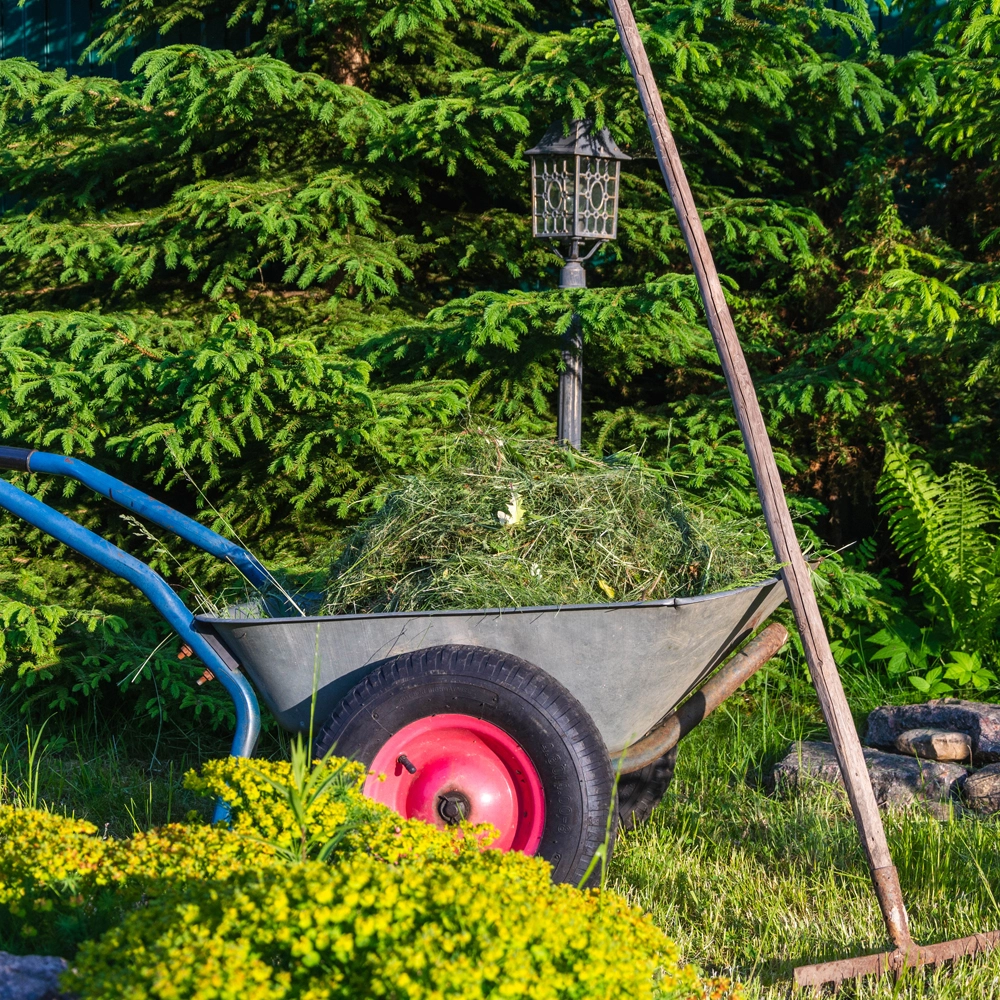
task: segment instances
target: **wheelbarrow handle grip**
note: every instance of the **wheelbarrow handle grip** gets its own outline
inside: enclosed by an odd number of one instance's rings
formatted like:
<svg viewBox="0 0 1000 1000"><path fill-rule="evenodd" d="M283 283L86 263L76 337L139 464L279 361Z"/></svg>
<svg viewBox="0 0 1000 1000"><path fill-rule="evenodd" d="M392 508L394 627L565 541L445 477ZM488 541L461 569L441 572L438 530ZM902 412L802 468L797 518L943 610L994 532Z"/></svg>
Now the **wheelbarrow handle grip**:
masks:
<svg viewBox="0 0 1000 1000"><path fill-rule="evenodd" d="M28 459L34 453L33 450L7 446L0 446L0 469L23 472L28 471Z"/></svg>
<svg viewBox="0 0 1000 1000"><path fill-rule="evenodd" d="M236 566L254 587L263 588L273 582L266 568L247 550L223 537L200 523L84 462L62 455L17 448L0 447L0 468L64 476L77 480L100 494L184 539L205 551Z"/></svg>

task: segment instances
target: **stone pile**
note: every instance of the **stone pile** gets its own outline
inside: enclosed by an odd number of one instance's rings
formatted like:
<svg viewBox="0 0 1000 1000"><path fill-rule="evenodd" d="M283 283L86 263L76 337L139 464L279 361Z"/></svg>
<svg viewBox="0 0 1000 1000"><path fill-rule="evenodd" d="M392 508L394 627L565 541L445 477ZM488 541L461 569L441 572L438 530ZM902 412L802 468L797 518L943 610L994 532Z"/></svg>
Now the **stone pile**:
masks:
<svg viewBox="0 0 1000 1000"><path fill-rule="evenodd" d="M886 706L877 709L869 715L864 742L874 747L885 749L896 748L899 737L909 730L927 728L965 734L970 740L972 754L971 763L980 764L1000 762L1000 705L973 702L950 698L945 698L914 705Z"/></svg>
<svg viewBox="0 0 1000 1000"><path fill-rule="evenodd" d="M864 754L877 800L881 808L919 806L942 820L960 812L963 806L984 814L1000 813L1000 706L948 698L912 705L879 707L869 715L864 740ZM832 744L818 741L801 741L791 745L786 756L773 768L769 784L777 792L827 785L844 786Z"/></svg>
<svg viewBox="0 0 1000 1000"><path fill-rule="evenodd" d="M60 993L59 978L66 968L66 961L59 957L31 955L25 956L13 955L0 951L0 1000L70 1000L70 996Z"/></svg>

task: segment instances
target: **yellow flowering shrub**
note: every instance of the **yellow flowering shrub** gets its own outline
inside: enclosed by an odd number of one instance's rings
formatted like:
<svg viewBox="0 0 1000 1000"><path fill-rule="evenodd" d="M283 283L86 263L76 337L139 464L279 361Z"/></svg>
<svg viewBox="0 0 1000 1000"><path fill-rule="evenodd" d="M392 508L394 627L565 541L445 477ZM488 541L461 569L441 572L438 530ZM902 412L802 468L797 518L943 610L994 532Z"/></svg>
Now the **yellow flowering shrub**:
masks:
<svg viewBox="0 0 1000 1000"><path fill-rule="evenodd" d="M332 867L311 862L289 867L275 865L220 883L198 883L129 916L100 941L82 946L65 986L89 1000L106 1000L127 996L136 1000L212 1000L308 998L312 1000L382 997L415 1000L531 997L537 1000L646 998L702 994L695 971L679 967L676 948L652 923L613 894L579 890L536 878L544 863L485 850L475 868L438 862L393 866L361 853ZM654 975L661 966L668 972L654 985Z"/></svg>
<svg viewBox="0 0 1000 1000"><path fill-rule="evenodd" d="M680 966L675 945L645 917L615 894L552 884L547 861L486 849L493 833L487 828L438 829L417 821L406 821L362 796L363 768L335 760L318 766L335 769L338 779L307 805L306 823L321 840L344 832L327 864L309 860L291 864L285 850L301 829L283 789L293 779L290 764L227 759L210 763L186 778L187 787L226 798L232 808L232 828L172 824L123 841L103 839L92 824L43 812L0 807L0 930L6 939L21 938L26 946L75 958L66 986L86 1000L127 996L163 1000L377 998L440 1000L451 997L612 998L717 998L738 996L724 980L701 981L692 968Z"/></svg>
<svg viewBox="0 0 1000 1000"><path fill-rule="evenodd" d="M199 772L191 771L185 777L185 787L207 796L224 798L231 810L230 828L235 832L256 836L284 847L291 846L297 827L296 818L290 805L275 786L288 785L292 780L292 767L288 761L264 761L239 758L226 758L207 762ZM307 805L308 822L318 832L331 836L346 823L362 823L375 817L380 807L364 797L361 790L367 772L363 765L338 758L329 758L324 762L317 762L315 766L336 774L339 779L330 785L325 794Z"/></svg>
<svg viewBox="0 0 1000 1000"><path fill-rule="evenodd" d="M195 879L222 879L268 860L272 852L264 845L221 829L173 824L121 841L101 838L94 824L45 812L4 806L0 808L0 930L5 938L22 939L26 947L69 956L79 941L96 935L116 922L140 900L156 897L180 882Z"/></svg>
<svg viewBox="0 0 1000 1000"><path fill-rule="evenodd" d="M178 882L194 879L223 879L248 868L276 862L276 847L288 846L295 831L295 816L267 778L279 783L290 779L289 763L228 759L206 763L200 774L187 775L187 785L210 796L222 795L232 804L232 830L173 824L120 841L102 839L93 824L44 812L0 807L0 932L33 948L70 955L81 940L95 936L116 922L139 900L157 897ZM356 764L332 759L322 766L345 775L309 812L308 820L319 835L330 837L347 824L349 832L338 848L338 857L368 852L394 864L404 858L478 856L480 843L462 831L445 832L418 821L406 821L360 794L365 769Z"/></svg>
<svg viewBox="0 0 1000 1000"><path fill-rule="evenodd" d="M338 850L339 857L362 851L394 864L406 859L453 859L478 854L494 840L497 833L487 826L462 828L444 831L418 820L404 820L386 807L364 797L361 790L367 773L362 765L332 757L325 762L317 762L317 767L340 771L345 780L331 788L331 793L305 810L314 833L319 840L335 835L345 824L349 828ZM292 808L271 782L280 785L291 781L291 766L287 761L264 762L227 758L207 762L199 773L192 771L185 776L185 787L208 796L224 798L231 810L231 830L249 837L257 837L283 847L289 847L299 828Z"/></svg>
<svg viewBox="0 0 1000 1000"><path fill-rule="evenodd" d="M0 904L17 908L32 896L32 888L71 883L102 868L108 842L96 837L97 828L89 822L56 816L44 811L21 809L5 806L0 811Z"/></svg>
<svg viewBox="0 0 1000 1000"><path fill-rule="evenodd" d="M224 878L269 855L266 845L247 841L220 828L172 824L120 841L99 838L94 824L41 811L0 807L0 904L11 905L49 887L65 885L78 890L87 885L122 885L132 879L173 881L194 878Z"/></svg>

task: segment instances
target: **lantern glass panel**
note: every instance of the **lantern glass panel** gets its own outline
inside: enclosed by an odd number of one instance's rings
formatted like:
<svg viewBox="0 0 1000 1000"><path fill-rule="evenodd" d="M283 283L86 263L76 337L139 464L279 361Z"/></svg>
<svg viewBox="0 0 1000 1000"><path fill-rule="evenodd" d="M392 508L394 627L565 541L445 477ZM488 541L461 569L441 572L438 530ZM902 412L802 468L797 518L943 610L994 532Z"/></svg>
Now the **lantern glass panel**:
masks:
<svg viewBox="0 0 1000 1000"><path fill-rule="evenodd" d="M541 155L532 158L533 185L533 229L535 237L573 237L576 178L575 155Z"/></svg>
<svg viewBox="0 0 1000 1000"><path fill-rule="evenodd" d="M581 156L579 160L579 178L577 190L577 211L575 236L583 238L614 239L616 235L618 181L619 177L619 162L613 159Z"/></svg>

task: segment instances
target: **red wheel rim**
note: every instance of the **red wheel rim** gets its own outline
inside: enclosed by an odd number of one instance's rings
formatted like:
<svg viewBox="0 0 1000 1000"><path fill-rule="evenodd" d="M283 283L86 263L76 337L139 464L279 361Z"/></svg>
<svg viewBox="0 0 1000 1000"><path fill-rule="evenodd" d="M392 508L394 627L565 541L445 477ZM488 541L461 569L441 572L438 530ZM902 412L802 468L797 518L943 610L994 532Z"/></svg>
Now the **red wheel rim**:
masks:
<svg viewBox="0 0 1000 1000"><path fill-rule="evenodd" d="M373 761L363 790L367 797L385 805L406 818L418 818L443 829L463 819L473 824L491 823L501 834L490 847L535 854L541 841L545 817L543 785L528 754L509 734L487 721L463 714L442 714L421 718L400 729L387 740Z"/></svg>

